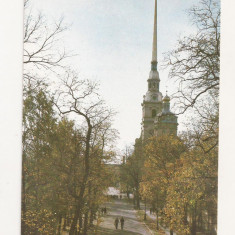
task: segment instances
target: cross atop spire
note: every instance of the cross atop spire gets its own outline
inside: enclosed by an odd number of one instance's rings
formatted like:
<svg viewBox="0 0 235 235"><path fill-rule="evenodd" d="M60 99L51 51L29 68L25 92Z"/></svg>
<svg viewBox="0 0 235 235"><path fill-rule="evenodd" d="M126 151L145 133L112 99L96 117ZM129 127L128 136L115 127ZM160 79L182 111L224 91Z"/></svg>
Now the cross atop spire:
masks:
<svg viewBox="0 0 235 235"><path fill-rule="evenodd" d="M153 38L152 56L152 69L154 66L155 70L157 66L157 0L155 0L155 4L154 19L154 23Z"/></svg>

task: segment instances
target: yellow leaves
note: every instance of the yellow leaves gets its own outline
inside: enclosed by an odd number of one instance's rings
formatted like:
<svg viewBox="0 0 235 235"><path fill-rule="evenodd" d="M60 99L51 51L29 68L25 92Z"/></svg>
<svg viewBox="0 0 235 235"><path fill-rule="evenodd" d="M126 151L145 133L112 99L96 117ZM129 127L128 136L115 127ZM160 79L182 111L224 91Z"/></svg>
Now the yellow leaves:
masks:
<svg viewBox="0 0 235 235"><path fill-rule="evenodd" d="M25 218L24 222L25 222L27 234L34 234L35 230L36 231L40 232L40 234L53 234L54 229L55 227L55 223L56 221L52 213L46 209L42 209L38 210L30 208L26 211Z"/></svg>
<svg viewBox="0 0 235 235"><path fill-rule="evenodd" d="M217 161L218 153L216 149L213 149L210 153L205 153L202 148L197 146L188 148L186 146L187 140L183 141L176 137L168 136L163 136L158 138L154 137L150 140L144 148L144 152L146 156L145 167L145 172L141 186L141 195L148 198L158 206L159 206L159 202L163 208L163 212L162 217L168 225L176 230L179 234L184 235L190 234L189 224L185 223L185 218L192 208L195 208L204 210L205 206L216 204L217 172Z"/></svg>
<svg viewBox="0 0 235 235"><path fill-rule="evenodd" d="M145 162L146 174L144 177L144 181L156 182L162 189L167 185L169 180L174 174L176 166L177 160L185 149L185 147L181 140L177 137L164 135L166 136L157 137L159 138L154 137L150 139L148 144L144 147L145 153L148 157L147 157Z"/></svg>

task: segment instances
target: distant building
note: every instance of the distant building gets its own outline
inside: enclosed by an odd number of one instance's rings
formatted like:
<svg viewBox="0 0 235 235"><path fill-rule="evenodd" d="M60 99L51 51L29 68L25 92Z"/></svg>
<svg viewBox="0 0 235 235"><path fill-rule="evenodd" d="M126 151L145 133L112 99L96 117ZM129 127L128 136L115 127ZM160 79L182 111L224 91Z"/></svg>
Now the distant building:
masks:
<svg viewBox="0 0 235 235"><path fill-rule="evenodd" d="M144 95L142 105L142 118L141 137L143 141L154 135L159 136L163 134L172 134L177 135L177 129L178 123L176 115L170 111L170 99L167 94L163 99L162 94L159 90L160 84L160 80L159 73L157 67L158 62L157 61L157 0L155 0L154 28L153 33L153 43L152 56L151 69L148 80L147 79L148 85L148 89L146 95Z"/></svg>

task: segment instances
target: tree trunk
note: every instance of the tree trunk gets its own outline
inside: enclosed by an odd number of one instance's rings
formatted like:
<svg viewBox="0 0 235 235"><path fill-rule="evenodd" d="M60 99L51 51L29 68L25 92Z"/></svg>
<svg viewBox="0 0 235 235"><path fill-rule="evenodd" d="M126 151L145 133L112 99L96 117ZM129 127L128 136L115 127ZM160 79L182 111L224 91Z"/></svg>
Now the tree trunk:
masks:
<svg viewBox="0 0 235 235"><path fill-rule="evenodd" d="M193 219L192 224L191 235L196 235L196 221L197 220Z"/></svg>
<svg viewBox="0 0 235 235"><path fill-rule="evenodd" d="M67 222L67 216L65 215L64 219L63 230L66 230Z"/></svg>
<svg viewBox="0 0 235 235"><path fill-rule="evenodd" d="M196 235L197 231L197 223L196 214L197 210L196 212L196 205L193 212L192 221L191 235Z"/></svg>
<svg viewBox="0 0 235 235"><path fill-rule="evenodd" d="M130 187L126 186L126 194L128 199L130 199L130 195L129 188Z"/></svg>
<svg viewBox="0 0 235 235"><path fill-rule="evenodd" d="M136 197L136 206L139 211L140 207L140 200L139 189L139 185L137 185L136 188L136 195L135 193Z"/></svg>
<svg viewBox="0 0 235 235"><path fill-rule="evenodd" d="M90 228L93 224L93 217L94 217L93 213L93 209L91 209L90 212L89 222L89 226Z"/></svg>
<svg viewBox="0 0 235 235"><path fill-rule="evenodd" d="M88 227L88 212L86 212L85 215L84 222L84 226L83 235L87 235Z"/></svg>
<svg viewBox="0 0 235 235"><path fill-rule="evenodd" d="M187 216L188 218L187 207L186 205L184 208L184 211L183 222L185 226L188 225L188 220Z"/></svg>
<svg viewBox="0 0 235 235"><path fill-rule="evenodd" d="M62 219L62 215L59 215L59 222L58 231L58 235L62 234L61 233L61 227Z"/></svg>
<svg viewBox="0 0 235 235"><path fill-rule="evenodd" d="M79 220L79 228L78 235L80 235L82 232L82 228L83 222L82 215L80 215Z"/></svg>
<svg viewBox="0 0 235 235"><path fill-rule="evenodd" d="M21 201L21 234L24 235L25 235L26 230L25 226L26 227L25 221L26 219L26 201L25 197L26 193L25 186L25 178L24 165L25 163L24 158L23 156L22 172L22 184Z"/></svg>
<svg viewBox="0 0 235 235"><path fill-rule="evenodd" d="M96 214L95 209L93 205L90 210L89 224L90 227L94 225L93 224L95 217L95 212Z"/></svg>
<svg viewBox="0 0 235 235"><path fill-rule="evenodd" d="M159 220L158 209L157 207L156 211L157 225L157 230L159 230Z"/></svg>
<svg viewBox="0 0 235 235"><path fill-rule="evenodd" d="M86 148L85 152L84 161L85 170L82 183L81 186L80 192L78 197L78 201L77 208L75 212L75 215L70 228L69 235L74 235L74 234L79 216L81 215L81 211L83 207L84 202L83 199L85 191L88 178L89 174L90 166L89 162L90 148L90 141L91 137L92 127L90 123L90 120L86 117L87 122L88 126L88 129L86 137Z"/></svg>
<svg viewBox="0 0 235 235"><path fill-rule="evenodd" d="M128 190L127 192L126 195L127 193L127 198L130 199L130 194Z"/></svg>
<svg viewBox="0 0 235 235"><path fill-rule="evenodd" d="M74 235L75 233L75 232L77 225L78 220L81 212L81 208L79 204L79 207L76 208L78 209L76 209L74 217L72 221L69 233L69 235ZM78 203L80 204L82 203Z"/></svg>

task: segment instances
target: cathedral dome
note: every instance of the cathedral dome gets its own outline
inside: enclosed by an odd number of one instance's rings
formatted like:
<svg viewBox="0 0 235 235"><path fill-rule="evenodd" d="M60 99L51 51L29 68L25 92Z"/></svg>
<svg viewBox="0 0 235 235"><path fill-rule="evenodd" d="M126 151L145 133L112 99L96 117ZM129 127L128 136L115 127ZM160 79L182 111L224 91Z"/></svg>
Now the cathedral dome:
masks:
<svg viewBox="0 0 235 235"><path fill-rule="evenodd" d="M163 99L164 102L170 102L170 98L167 94Z"/></svg>

